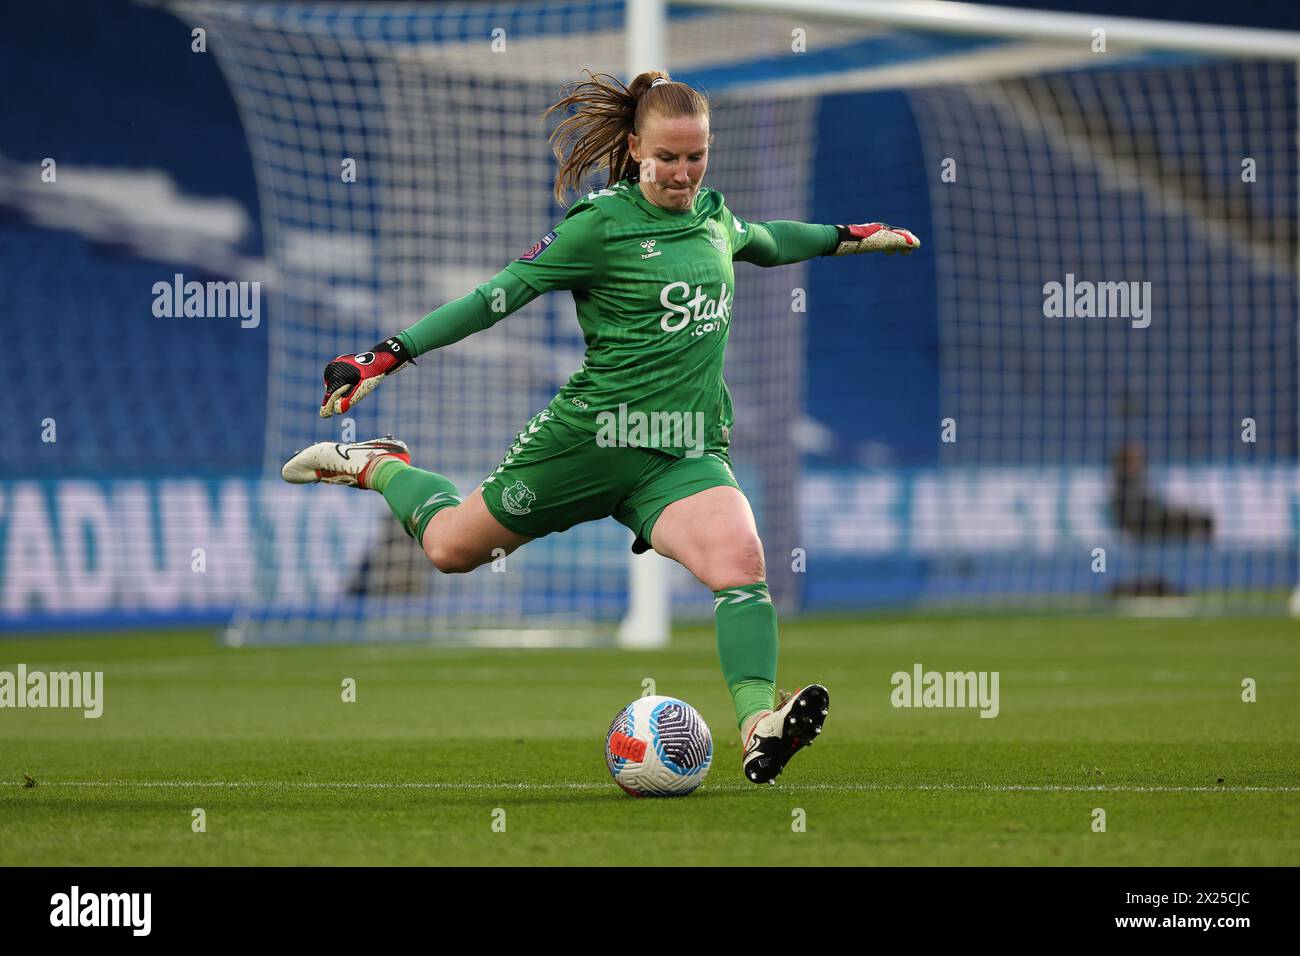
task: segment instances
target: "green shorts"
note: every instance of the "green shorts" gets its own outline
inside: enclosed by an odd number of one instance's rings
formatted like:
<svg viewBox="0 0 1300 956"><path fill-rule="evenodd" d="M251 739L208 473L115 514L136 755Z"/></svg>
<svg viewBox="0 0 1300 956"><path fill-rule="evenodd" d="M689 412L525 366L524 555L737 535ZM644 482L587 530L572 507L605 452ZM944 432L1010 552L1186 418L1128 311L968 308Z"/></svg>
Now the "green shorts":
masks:
<svg viewBox="0 0 1300 956"><path fill-rule="evenodd" d="M529 421L498 468L482 484L483 499L492 515L508 530L533 538L568 529L576 524L612 516L636 534L633 550L638 553L649 550L650 535L657 519L667 505L706 489L723 485L739 488L725 450L710 450L694 457L679 457L653 448L601 446L595 434L569 424L544 411Z"/></svg>

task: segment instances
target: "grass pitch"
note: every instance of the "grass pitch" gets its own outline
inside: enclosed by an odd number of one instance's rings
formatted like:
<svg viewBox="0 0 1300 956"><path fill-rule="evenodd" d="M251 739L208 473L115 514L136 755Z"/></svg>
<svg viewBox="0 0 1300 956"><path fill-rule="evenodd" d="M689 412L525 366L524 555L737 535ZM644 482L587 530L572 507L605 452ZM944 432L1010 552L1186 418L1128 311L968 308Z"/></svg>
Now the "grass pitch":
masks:
<svg viewBox="0 0 1300 956"><path fill-rule="evenodd" d="M228 649L197 633L0 640L0 669L104 671L104 714L97 721L66 710L0 710L0 865L888 864L1293 865L1300 863L1300 628L1284 620L1157 621L1098 618L912 617L783 624L780 686L823 681L833 694L827 730L816 745L795 757L775 787L756 787L741 778L737 731L709 629L680 630L667 652L467 650L404 646ZM607 725L647 679L698 707L714 732L715 761L704 787L686 799L633 800L609 780L601 750ZM919 662L926 670L999 671L1000 714L983 720L975 710L895 709L890 676ZM1242 702L1242 680L1256 680L1258 701ZM342 702L342 681L356 679L357 702ZM1093 832L1096 807L1105 810L1106 832ZM196 808L204 810L206 833L192 830Z"/></svg>

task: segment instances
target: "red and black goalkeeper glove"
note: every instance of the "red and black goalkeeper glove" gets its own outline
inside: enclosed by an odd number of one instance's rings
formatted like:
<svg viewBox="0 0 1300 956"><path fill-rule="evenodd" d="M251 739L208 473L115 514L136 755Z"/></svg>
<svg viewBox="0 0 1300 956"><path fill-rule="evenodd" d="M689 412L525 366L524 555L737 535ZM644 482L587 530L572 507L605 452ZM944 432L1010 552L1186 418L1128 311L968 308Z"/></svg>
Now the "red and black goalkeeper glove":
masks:
<svg viewBox="0 0 1300 956"><path fill-rule="evenodd" d="M363 353L340 355L328 363L323 372L325 393L320 410L320 417L325 418L346 412L375 388L383 378L400 370L410 364L414 364L414 358L395 335Z"/></svg>
<svg viewBox="0 0 1300 956"><path fill-rule="evenodd" d="M884 252L889 255L899 252L907 255L920 248L920 240L907 229L877 222L852 225L837 225L838 239L836 246L828 255L835 256L875 252Z"/></svg>

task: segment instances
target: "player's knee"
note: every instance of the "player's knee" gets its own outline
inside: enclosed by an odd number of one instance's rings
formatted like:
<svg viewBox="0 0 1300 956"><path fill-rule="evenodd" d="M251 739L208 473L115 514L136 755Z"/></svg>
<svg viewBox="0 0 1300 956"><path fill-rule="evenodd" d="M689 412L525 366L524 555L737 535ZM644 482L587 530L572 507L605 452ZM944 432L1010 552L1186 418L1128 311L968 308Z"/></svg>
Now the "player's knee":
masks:
<svg viewBox="0 0 1300 956"><path fill-rule="evenodd" d="M711 555L704 568L703 582L712 590L717 591L725 588L757 583L765 580L766 574L764 554L761 542L756 535L747 535L726 543Z"/></svg>
<svg viewBox="0 0 1300 956"><path fill-rule="evenodd" d="M466 573L476 568L481 563L473 552L453 541L435 539L431 541L426 541L424 547L425 552L432 564L441 572L449 574Z"/></svg>

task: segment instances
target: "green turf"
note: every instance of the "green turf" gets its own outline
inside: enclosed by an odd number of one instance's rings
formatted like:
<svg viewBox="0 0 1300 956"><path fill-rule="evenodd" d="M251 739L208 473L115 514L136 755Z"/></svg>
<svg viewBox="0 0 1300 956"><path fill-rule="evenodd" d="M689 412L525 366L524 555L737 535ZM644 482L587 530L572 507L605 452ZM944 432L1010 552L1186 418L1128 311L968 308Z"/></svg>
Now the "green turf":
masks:
<svg viewBox="0 0 1300 956"><path fill-rule="evenodd" d="M463 650L405 646L226 649L203 634L0 640L0 668L103 670L106 710L98 721L57 710L0 710L0 864L1093 864L1288 864L1300 863L1300 630L1288 621L1163 621L1096 618L916 618L787 623L782 629L782 686L823 680L833 693L828 729L816 746L798 755L774 788L749 785L740 776L734 717L717 667L711 630L680 631L668 652ZM715 733L715 760L707 783L685 800L635 800L610 782L601 753L607 724L648 678L699 707ZM973 711L894 709L889 676L920 661L927 669L999 671L1001 714L984 720ZM1258 703L1241 702L1242 678L1258 681ZM357 680L358 702L341 702L344 677ZM1092 832L1093 808L1107 811L1107 832ZM207 833L191 830L192 809L206 811ZM792 832L795 809L806 814L806 832ZM505 810L505 833L492 830L495 809Z"/></svg>

